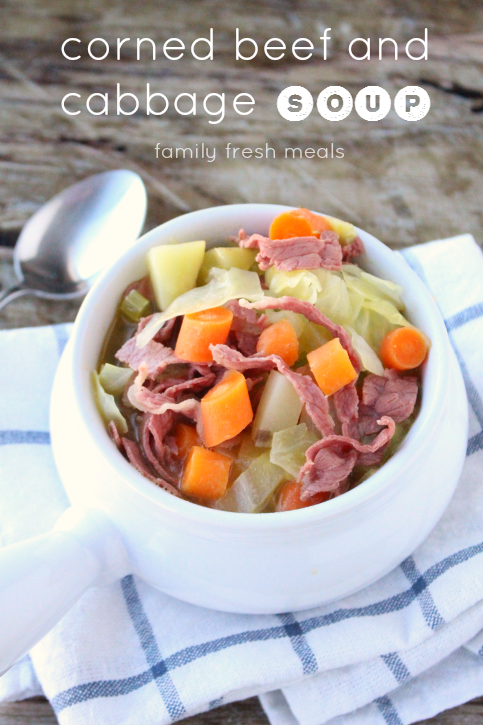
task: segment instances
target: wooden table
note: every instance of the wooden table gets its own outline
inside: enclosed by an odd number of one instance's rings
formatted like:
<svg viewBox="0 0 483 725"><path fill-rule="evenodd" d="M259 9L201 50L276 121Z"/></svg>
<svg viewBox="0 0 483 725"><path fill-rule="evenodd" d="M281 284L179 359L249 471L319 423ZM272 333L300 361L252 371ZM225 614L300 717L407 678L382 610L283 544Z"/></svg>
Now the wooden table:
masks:
<svg viewBox="0 0 483 725"><path fill-rule="evenodd" d="M93 173L115 168L132 168L144 178L150 199L146 230L183 212L219 204L256 201L306 206L349 219L395 248L469 231L482 244L483 154L483 5L427 0L408 5L401 0L363 0L320 3L316 0L235 0L229 3L219 0L125 3L115 0L6 0L2 7L0 59L0 246L0 282L7 285L13 278L10 250L23 224L40 205L65 186ZM365 85L381 85L393 96L404 85L420 85L430 92L432 108L425 120L408 125L391 113L382 121L368 125L353 112L344 122L329 124L315 112L305 121L296 125L283 120L274 109L278 93L287 85L303 85L315 95L327 85L343 85L354 94ZM140 95L148 82L171 99L180 92L226 92L229 97L243 91L256 97L255 111L245 119L229 111L221 124L208 124L206 115L147 117L143 112L127 117L82 115L68 117L59 109L63 95L77 90L85 99L90 92L115 92L117 81L125 91ZM262 43L274 35L290 42L303 35L317 42L325 27L331 27L331 53L325 62L320 53L308 62L256 60L237 64L234 59L234 27ZM160 44L174 35L188 42L207 34L214 27L215 59L209 62L151 60L135 60L135 38L151 37ZM0 329L74 320L78 304L21 299L0 313ZM70 36L86 41L101 36L114 46L116 37L131 37L122 59L67 61L60 53L61 42ZM189 719L191 725L223 723L261 725L267 721L256 698ZM0 725L38 725L56 722L49 704L40 698L24 702L0 706ZM400 58L356 62L347 58L349 39L369 36L377 49L377 37L392 37L400 43ZM162 147L217 146L218 160L156 160L154 148L158 141ZM483 698L427 721L439 725L473 725L483 722ZM343 147L344 159L284 159L285 147L331 147ZM226 143L241 147L273 146L277 158L265 160L223 158ZM401 53L409 37L421 36L426 26L429 31L429 61L414 62Z"/></svg>

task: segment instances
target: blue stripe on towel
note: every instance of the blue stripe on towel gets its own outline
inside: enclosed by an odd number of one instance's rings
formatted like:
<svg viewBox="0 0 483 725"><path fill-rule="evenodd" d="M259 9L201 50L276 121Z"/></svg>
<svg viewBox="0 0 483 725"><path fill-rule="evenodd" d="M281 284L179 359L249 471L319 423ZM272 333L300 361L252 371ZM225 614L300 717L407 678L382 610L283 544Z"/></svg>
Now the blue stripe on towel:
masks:
<svg viewBox="0 0 483 725"><path fill-rule="evenodd" d="M448 331L449 332L462 326L468 322L483 317L483 303L478 303L465 309L445 320L445 324Z"/></svg>
<svg viewBox="0 0 483 725"><path fill-rule="evenodd" d="M42 431L6 430L0 430L0 445L25 444L42 444L46 445L50 444L50 433Z"/></svg>
<svg viewBox="0 0 483 725"><path fill-rule="evenodd" d="M285 631L290 640L292 646L295 652L298 656L302 664L303 675L313 674L317 672L318 667L316 658L312 650L306 640L300 625L292 613L287 613L278 615L280 620L283 622Z"/></svg>
<svg viewBox="0 0 483 725"><path fill-rule="evenodd" d="M418 595L418 600L425 620L427 624L431 629L436 630L440 628L445 622L437 609L431 594L427 587ZM400 567L407 579L413 584L419 580L422 576L412 556L409 556L406 560L401 563Z"/></svg>
<svg viewBox="0 0 483 725"><path fill-rule="evenodd" d="M398 683L403 684L411 679L411 673L405 664L397 653L390 653L385 655L381 655L381 658L391 672Z"/></svg>
<svg viewBox="0 0 483 725"><path fill-rule="evenodd" d="M188 647L169 656L151 666L149 670L136 676L120 680L98 681L77 686L64 691L52 699L51 703L55 711L59 712L68 707L98 697L109 697L127 694L153 681L153 668L159 667L166 673L210 654L247 643L289 638L286 626L280 626L247 631ZM431 567L417 578L408 589L384 600L362 607L348 609L342 608L328 614L310 618L299 623L302 634L349 619L380 615L401 610L411 605L435 581L449 570L483 553L483 542L454 553ZM150 657L154 650L149 648ZM148 633L151 628L147 621Z"/></svg>
<svg viewBox="0 0 483 725"><path fill-rule="evenodd" d="M378 698L374 701L383 717L387 725L404 725L400 718L391 700L386 696Z"/></svg>
<svg viewBox="0 0 483 725"><path fill-rule="evenodd" d="M151 625L145 612L132 575L122 578L121 585L128 611L149 665L152 678L156 683L164 703L172 721L180 719L186 712L175 686L169 674L168 667L163 659L154 635Z"/></svg>

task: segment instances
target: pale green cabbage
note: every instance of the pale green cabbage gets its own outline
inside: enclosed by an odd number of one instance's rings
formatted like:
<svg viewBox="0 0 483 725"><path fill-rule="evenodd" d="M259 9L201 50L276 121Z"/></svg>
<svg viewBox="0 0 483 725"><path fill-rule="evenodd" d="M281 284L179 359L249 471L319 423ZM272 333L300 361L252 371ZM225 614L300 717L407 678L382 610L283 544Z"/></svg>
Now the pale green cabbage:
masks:
<svg viewBox="0 0 483 725"><path fill-rule="evenodd" d="M107 426L112 420L121 434L124 434L129 430L125 419L121 413L115 402L113 395L106 393L99 380L99 375L94 370L91 375L94 396L99 412Z"/></svg>
<svg viewBox="0 0 483 725"><path fill-rule="evenodd" d="M228 511L247 513L255 513L261 511L267 504L270 498L282 482L289 479L285 470L270 462L270 455L267 451L254 460L248 468L240 474L226 494L216 502L216 508Z"/></svg>
<svg viewBox="0 0 483 725"><path fill-rule="evenodd" d="M359 355L364 369L377 375L383 375L384 369L379 357L366 340L351 327L347 326L346 328L350 335L352 342L354 348Z"/></svg>
<svg viewBox="0 0 483 725"><path fill-rule="evenodd" d="M288 473L296 479L300 470L306 459L305 454L308 448L318 440L317 436L311 431L307 429L305 423L300 424L273 434L272 445L270 452L270 462L282 468Z"/></svg>
<svg viewBox="0 0 483 725"><path fill-rule="evenodd" d="M301 300L308 301L313 304L316 302L317 296L322 290L322 286L316 275L311 271L304 270L284 271L277 271L274 267L270 267L265 274L265 281L269 288L273 296L278 297L286 295L295 297Z"/></svg>
<svg viewBox="0 0 483 725"><path fill-rule="evenodd" d="M212 268L209 275L211 279L206 285L194 288L176 298L164 312L155 314L147 325L137 337L137 344L141 349L154 337L165 321L177 316L194 313L220 306L233 299L243 298L253 301L263 298L263 292L258 275L254 272L233 267L226 271L218 268Z"/></svg>
<svg viewBox="0 0 483 725"><path fill-rule="evenodd" d="M102 368L99 374L99 381L105 392L114 395L118 395L122 393L126 384L132 376L134 372L130 367L121 367L113 365L109 363L105 363Z"/></svg>

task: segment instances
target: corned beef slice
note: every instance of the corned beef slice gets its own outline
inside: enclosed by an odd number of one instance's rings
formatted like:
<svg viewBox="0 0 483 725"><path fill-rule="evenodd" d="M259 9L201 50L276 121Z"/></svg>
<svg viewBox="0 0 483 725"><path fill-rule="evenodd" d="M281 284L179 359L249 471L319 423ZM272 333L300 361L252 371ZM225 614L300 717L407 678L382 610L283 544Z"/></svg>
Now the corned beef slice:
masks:
<svg viewBox="0 0 483 725"><path fill-rule="evenodd" d="M342 247L342 257L344 262L348 262L352 258L360 255L365 252L365 248L363 242L360 237L356 237L352 242Z"/></svg>
<svg viewBox="0 0 483 725"><path fill-rule="evenodd" d="M383 416L389 416L397 423L403 422L413 413L417 398L418 388L418 378L399 376L396 371L387 369L383 377L371 374L365 378L362 389L362 400L359 413L359 423L362 435L370 435L381 430L377 420Z"/></svg>
<svg viewBox="0 0 483 725"><path fill-rule="evenodd" d="M298 237L280 240L273 240L258 234L254 234L247 238L240 237L240 246L250 248L259 248L260 251L256 258L261 270L265 271L271 266L280 271L292 271L298 269L316 269L322 267L331 270L341 270L343 253L336 233L332 231L323 231L319 238L313 236L307 237Z"/></svg>
<svg viewBox="0 0 483 725"><path fill-rule="evenodd" d="M174 421L174 415L172 411L168 411L162 415L153 415L149 413L145 413L141 424L141 439L142 449L148 461L158 475L164 480L172 484L176 483L176 477L169 469L174 467L174 462L171 451L168 446L164 443L164 438L171 429Z"/></svg>
<svg viewBox="0 0 483 725"><path fill-rule="evenodd" d="M339 486L350 474L359 457L363 456L368 453L375 453L388 444L394 434L395 424L391 418L384 416L378 421L381 426L386 426L370 444L363 445L355 439L336 435L329 436L315 443L308 449L306 454L307 460L300 470L298 480L303 482L301 499L306 500L318 493L324 491L335 491Z"/></svg>
<svg viewBox="0 0 483 725"><path fill-rule="evenodd" d="M137 471L164 490L176 496L181 497L180 492L173 486L164 480L153 475L149 469L139 446L136 442L124 437L121 438L124 450L129 461Z"/></svg>
<svg viewBox="0 0 483 725"><path fill-rule="evenodd" d="M225 307L231 311L233 315L233 319L230 331L231 342L234 342L236 347L246 356L253 355L256 351L256 347L259 336L265 327L269 324L265 315L258 316L255 311L241 307L237 299L226 302Z"/></svg>
<svg viewBox="0 0 483 725"><path fill-rule="evenodd" d="M147 377L153 379L159 374L165 370L168 365L183 362L174 353L172 349L152 340L144 348L138 348L136 342L136 337L133 337L124 344L116 354L117 359L133 368L133 370L138 370L143 362L147 367Z"/></svg>
<svg viewBox="0 0 483 725"><path fill-rule="evenodd" d="M359 438L358 416L359 406L359 400L357 390L355 384L355 380L333 394L333 401L337 417L342 425L342 431L343 435L352 438Z"/></svg>
<svg viewBox="0 0 483 725"><path fill-rule="evenodd" d="M271 309L289 310L304 315L309 321L324 327L335 337L339 339L342 346L347 352L353 366L357 373L361 372L362 366L359 356L354 350L350 336L343 327L335 323L319 311L317 307L309 302L300 300L294 297L286 296L275 298L267 296L258 301L251 303L243 299L240 300L240 305L248 309L256 309L260 310Z"/></svg>
<svg viewBox="0 0 483 725"><path fill-rule="evenodd" d="M333 420L330 416L327 399L320 389L308 375L302 375L293 371L278 355L245 357L241 353L226 346L226 345L210 345L214 361L228 369L233 369L242 372L252 369L270 370L275 368L290 381L300 398L305 403L307 412L318 429L325 435L331 435L334 430Z"/></svg>

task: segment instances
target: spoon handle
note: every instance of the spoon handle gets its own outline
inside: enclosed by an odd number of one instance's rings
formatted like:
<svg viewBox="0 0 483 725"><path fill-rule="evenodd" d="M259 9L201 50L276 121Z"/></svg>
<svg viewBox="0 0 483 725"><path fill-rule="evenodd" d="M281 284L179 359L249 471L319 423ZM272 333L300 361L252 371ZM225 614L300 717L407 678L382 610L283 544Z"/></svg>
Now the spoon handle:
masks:
<svg viewBox="0 0 483 725"><path fill-rule="evenodd" d="M10 302L16 299L29 294L33 294L33 291L23 286L19 282L6 289L0 291L0 310L7 306Z"/></svg>

